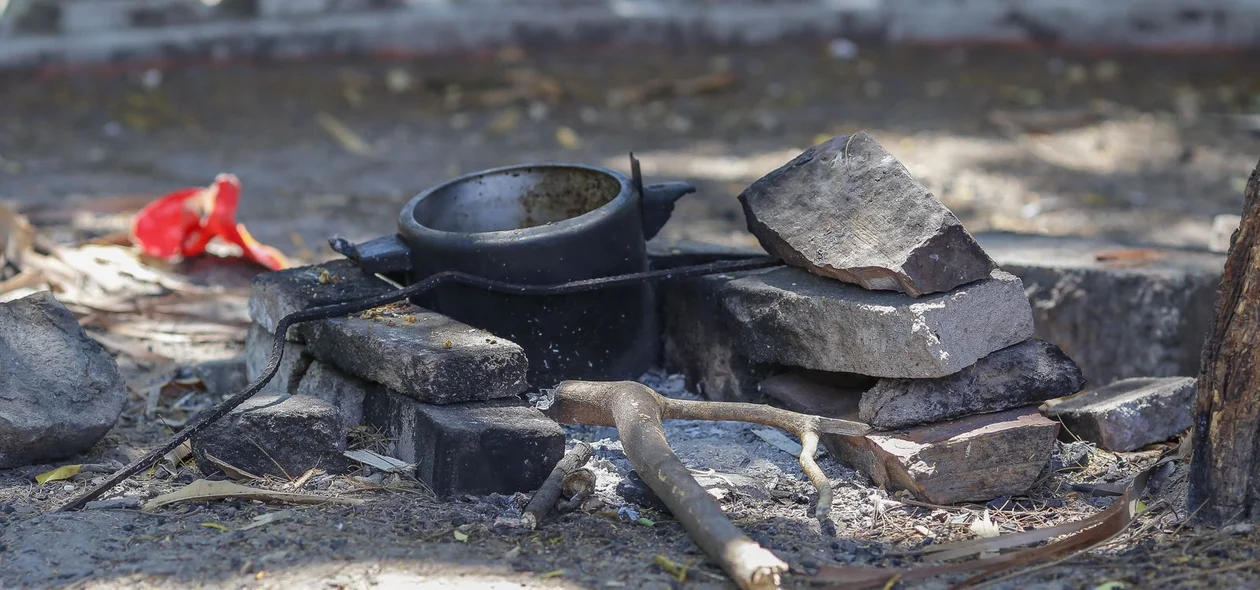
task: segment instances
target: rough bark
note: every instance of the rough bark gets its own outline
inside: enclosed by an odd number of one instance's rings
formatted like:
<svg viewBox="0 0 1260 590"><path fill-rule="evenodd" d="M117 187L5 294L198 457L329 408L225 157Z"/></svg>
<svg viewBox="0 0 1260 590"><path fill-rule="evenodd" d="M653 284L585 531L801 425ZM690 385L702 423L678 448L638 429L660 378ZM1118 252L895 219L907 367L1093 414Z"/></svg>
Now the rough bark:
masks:
<svg viewBox="0 0 1260 590"><path fill-rule="evenodd" d="M1190 478L1189 508L1197 511L1200 522L1219 525L1228 521L1255 520L1260 516L1260 364L1260 217L1260 168L1259 164L1247 183L1242 221L1232 241L1216 303L1216 313L1203 350L1194 414L1193 449Z"/></svg>

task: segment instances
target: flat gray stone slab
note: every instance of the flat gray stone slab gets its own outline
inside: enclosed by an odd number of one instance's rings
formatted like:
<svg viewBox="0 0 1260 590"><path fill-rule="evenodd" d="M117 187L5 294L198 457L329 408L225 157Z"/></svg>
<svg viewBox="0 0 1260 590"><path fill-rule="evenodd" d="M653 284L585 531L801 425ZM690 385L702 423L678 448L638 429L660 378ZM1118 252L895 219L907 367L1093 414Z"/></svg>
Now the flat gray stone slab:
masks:
<svg viewBox="0 0 1260 590"><path fill-rule="evenodd" d="M1085 383L1078 367L1056 347L1043 341L1030 340L992 353L954 375L933 379L872 379L854 375L795 370L768 378L758 385L761 391L783 403L788 409L822 416L858 420L883 430L892 430L1033 405L1044 401L1078 392Z"/></svg>
<svg viewBox="0 0 1260 590"><path fill-rule="evenodd" d="M311 356L337 367L348 374L382 385L397 393L426 403L443 404L513 397L527 389L526 374L528 363L523 350L513 342L410 304L402 303L347 317L313 322L301 328Z"/></svg>
<svg viewBox="0 0 1260 590"><path fill-rule="evenodd" d="M1213 312L1225 256L1219 253L1158 247L1137 247L1104 240L1005 233L977 234L977 240L1005 270L1020 277L1032 304L1037 338L1056 344L1079 365L1090 383L1102 385L1128 377L1166 377L1198 374L1201 351Z"/></svg>
<svg viewBox="0 0 1260 590"><path fill-rule="evenodd" d="M366 422L389 436L391 456L416 465L416 473L440 498L460 494L483 495L493 493L508 494L533 491L538 488L564 453L565 435L560 426L533 407L516 400L502 400L445 405L440 406L422 403L376 388L368 394L365 409Z"/></svg>
<svg viewBox="0 0 1260 590"><path fill-rule="evenodd" d="M1121 380L1107 386L1048 404L1045 413L1050 417L1060 421L1071 434L1111 451L1125 452L1170 439L1191 427L1195 390L1195 379L1187 377L1169 378L1136 378Z"/></svg>
<svg viewBox="0 0 1260 590"><path fill-rule="evenodd" d="M269 332L275 333L280 320L286 315L317 306L375 295L394 290L393 286L374 276L366 275L351 260L336 260L322 264L260 274L253 280L249 310L250 318ZM301 342L300 325L290 330L286 337L289 341Z"/></svg>
<svg viewBox="0 0 1260 590"><path fill-rule="evenodd" d="M989 278L962 286L950 292L914 298L897 292L874 291L820 277L792 267L748 274L719 286L718 299L735 327L735 343L746 357L756 363L774 363L817 370L896 378L935 378L959 372L990 353L1029 339L1033 333L1032 313L1020 279L1005 272L993 271Z"/></svg>
<svg viewBox="0 0 1260 590"><path fill-rule="evenodd" d="M909 174L905 167L866 132L839 137L813 147L752 184L739 196L750 230L766 250L790 264L816 274L874 289L899 291L914 296L949 291L961 285L986 278L996 266L951 211Z"/></svg>
<svg viewBox="0 0 1260 590"><path fill-rule="evenodd" d="M863 393L860 404L859 419L881 429L893 429L953 419L975 414L1001 411L1031 405L1078 392L1085 384L1085 379L1076 364L1054 345L1040 340L1030 340L991 353L958 373L936 379L882 379L872 388Z"/></svg>
<svg viewBox="0 0 1260 590"><path fill-rule="evenodd" d="M897 434L872 434L862 437L824 436L822 442L829 452L872 478L876 484L892 489L905 489L922 501L938 504L950 504L967 501L983 502L1002 496L1023 494L1030 489L1051 457L1059 427L1057 423L1041 416L1033 406L922 426Z"/></svg>
<svg viewBox="0 0 1260 590"><path fill-rule="evenodd" d="M64 459L89 450L114 426L128 398L124 381L113 358L81 328L74 315L49 293L45 291L0 304L0 468L9 468Z"/></svg>
<svg viewBox="0 0 1260 590"><path fill-rule="evenodd" d="M523 350L513 342L405 302L345 316L299 324L289 331L288 340L296 342L287 347L277 381L265 388L268 393L295 393L297 380L313 357L356 377L385 386L398 393L429 403L450 403L511 397L526 390L527 360ZM339 260L328 263L261 275L255 279L249 308L257 326L251 333L248 351L250 377L257 377L271 355L270 331L285 314L332 302L375 295L393 290L392 286L375 277L365 275L351 261Z"/></svg>

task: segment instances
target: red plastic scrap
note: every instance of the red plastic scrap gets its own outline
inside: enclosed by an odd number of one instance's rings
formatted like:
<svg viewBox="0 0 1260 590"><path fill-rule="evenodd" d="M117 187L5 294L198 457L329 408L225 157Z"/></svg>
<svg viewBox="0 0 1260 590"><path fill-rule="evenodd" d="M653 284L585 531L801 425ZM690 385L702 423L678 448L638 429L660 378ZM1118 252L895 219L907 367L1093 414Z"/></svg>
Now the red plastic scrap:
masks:
<svg viewBox="0 0 1260 590"><path fill-rule="evenodd" d="M241 192L241 183L234 174L219 174L209 187L181 189L152 202L137 214L132 226L131 239L146 255L162 259L189 258L204 254L210 242L217 238L240 247L245 258L273 270L282 270L291 266L286 257L276 249L259 243L249 233L243 224L237 223L236 218Z"/></svg>

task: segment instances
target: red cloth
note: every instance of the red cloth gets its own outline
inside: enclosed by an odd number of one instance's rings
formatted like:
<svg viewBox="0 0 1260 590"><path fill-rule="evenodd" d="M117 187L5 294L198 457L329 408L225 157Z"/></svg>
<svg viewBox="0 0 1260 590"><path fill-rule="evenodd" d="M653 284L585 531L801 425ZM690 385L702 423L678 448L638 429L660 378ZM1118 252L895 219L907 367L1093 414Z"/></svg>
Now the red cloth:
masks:
<svg viewBox="0 0 1260 590"><path fill-rule="evenodd" d="M272 270L282 270L289 267L289 262L281 252L256 241L236 218L241 192L241 183L233 174L219 174L210 187L181 189L152 202L138 213L132 225L131 240L147 255L163 259L190 258L204 254L209 243L217 237L242 248L245 257Z"/></svg>

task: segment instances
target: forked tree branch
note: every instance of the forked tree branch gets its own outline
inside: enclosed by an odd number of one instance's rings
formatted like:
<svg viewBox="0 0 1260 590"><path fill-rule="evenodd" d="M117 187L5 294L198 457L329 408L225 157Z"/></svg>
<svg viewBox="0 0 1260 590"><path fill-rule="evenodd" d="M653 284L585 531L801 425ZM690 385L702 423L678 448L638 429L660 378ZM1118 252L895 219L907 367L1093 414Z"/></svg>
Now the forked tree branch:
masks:
<svg viewBox="0 0 1260 590"><path fill-rule="evenodd" d="M801 467L820 493L815 515L822 519L829 512L832 496L830 483L813 460L820 434L863 435L871 429L860 423L801 414L758 404L677 400L663 397L647 386L636 382L596 382L568 381L560 384L542 407L548 416L563 424L616 427L627 458L648 487L661 499L699 547L718 562L741 589L779 588L781 574L788 569L787 564L744 534L727 518L717 501L696 482L687 468L672 451L665 437L662 422L669 419L749 422L781 429L799 437L803 447L800 457Z"/></svg>

